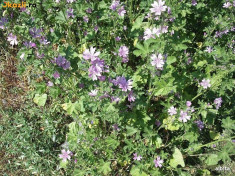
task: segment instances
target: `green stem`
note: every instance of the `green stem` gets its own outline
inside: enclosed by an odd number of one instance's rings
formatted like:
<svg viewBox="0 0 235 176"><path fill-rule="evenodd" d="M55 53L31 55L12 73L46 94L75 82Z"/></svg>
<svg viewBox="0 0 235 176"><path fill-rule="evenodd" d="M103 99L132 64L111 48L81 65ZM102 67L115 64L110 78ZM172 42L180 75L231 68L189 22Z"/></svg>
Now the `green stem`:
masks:
<svg viewBox="0 0 235 176"><path fill-rule="evenodd" d="M231 138L235 138L235 136L232 136L232 137L224 139L219 140L212 142L202 145L201 145L197 147L195 148L197 149L201 149L199 148L205 147L209 145L211 145L222 141L231 140ZM187 153L189 149L186 149L188 150L185 150Z"/></svg>

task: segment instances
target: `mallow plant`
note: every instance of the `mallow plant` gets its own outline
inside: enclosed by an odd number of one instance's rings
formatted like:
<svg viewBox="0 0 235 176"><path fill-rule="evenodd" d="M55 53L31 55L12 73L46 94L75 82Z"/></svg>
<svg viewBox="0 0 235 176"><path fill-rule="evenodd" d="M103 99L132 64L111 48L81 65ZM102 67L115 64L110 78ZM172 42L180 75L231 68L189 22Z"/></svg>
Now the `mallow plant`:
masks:
<svg viewBox="0 0 235 176"><path fill-rule="evenodd" d="M37 8L15 9L3 9L0 22L1 32L11 50L17 51L19 73L21 74L29 68L33 68L32 74L37 73L34 79L41 76L41 80L32 84L34 88L31 93L32 100L38 108L49 108L54 112L72 118L73 122L67 124L68 130L64 142L58 155L60 168L74 175L131 175L135 176L154 175L214 175L222 172L215 168L219 166L230 168L224 172L230 174L234 171L230 164L234 161L234 138L235 122L233 118L235 113L234 104L234 74L235 68L234 51L234 12L235 2L231 0L214 1L204 0L130 0L126 1L118 0L104 0L100 1L82 0L32 0L37 4Z"/></svg>

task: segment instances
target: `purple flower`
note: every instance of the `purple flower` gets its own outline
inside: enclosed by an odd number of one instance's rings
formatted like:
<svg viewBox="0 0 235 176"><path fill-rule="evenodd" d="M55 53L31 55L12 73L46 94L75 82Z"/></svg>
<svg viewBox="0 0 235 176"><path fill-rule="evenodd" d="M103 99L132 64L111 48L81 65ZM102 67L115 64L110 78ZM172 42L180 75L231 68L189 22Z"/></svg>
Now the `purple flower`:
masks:
<svg viewBox="0 0 235 176"><path fill-rule="evenodd" d="M84 88L85 87L83 83L80 83L79 86L79 88Z"/></svg>
<svg viewBox="0 0 235 176"><path fill-rule="evenodd" d="M159 55L154 54L151 56L152 62L151 60L151 65L156 67L156 69L158 69L162 70L163 68L164 63L162 54L157 54Z"/></svg>
<svg viewBox="0 0 235 176"><path fill-rule="evenodd" d="M36 44L30 41L29 42L25 41L23 44L28 48L36 48Z"/></svg>
<svg viewBox="0 0 235 176"><path fill-rule="evenodd" d="M224 9L225 8L229 8L232 4L229 2L227 2L223 4Z"/></svg>
<svg viewBox="0 0 235 176"><path fill-rule="evenodd" d="M124 78L126 77L117 77L115 81L116 85L120 86L118 87L122 89L122 91L127 92L127 90L130 90L131 92L132 84L132 80L128 80L128 81Z"/></svg>
<svg viewBox="0 0 235 176"><path fill-rule="evenodd" d="M200 84L204 89L208 89L206 88L211 87L210 80L208 78L206 81L204 78Z"/></svg>
<svg viewBox="0 0 235 176"><path fill-rule="evenodd" d="M88 23L89 19L88 16L84 16L83 18L84 22Z"/></svg>
<svg viewBox="0 0 235 176"><path fill-rule="evenodd" d="M166 1L158 0L158 2L156 1L155 0L153 4L150 5L154 8L149 9L151 10L151 13L155 13L156 16L161 15L161 14L164 10L165 12L167 8L167 6L164 6L165 2Z"/></svg>
<svg viewBox="0 0 235 176"><path fill-rule="evenodd" d="M91 90L91 91L88 95L93 97L97 96L98 90Z"/></svg>
<svg viewBox="0 0 235 176"><path fill-rule="evenodd" d="M119 131L120 129L118 126L118 124L114 124L112 127L115 131Z"/></svg>
<svg viewBox="0 0 235 176"><path fill-rule="evenodd" d="M190 107L192 103L190 102L192 101L187 101L186 104L187 107Z"/></svg>
<svg viewBox="0 0 235 176"><path fill-rule="evenodd" d="M86 60L92 59L90 60L93 61L97 59L100 53L101 52L95 52L96 48L91 47L90 50L86 49L83 53L83 58Z"/></svg>
<svg viewBox="0 0 235 176"><path fill-rule="evenodd" d="M167 33L168 31L168 26L162 26L161 29L161 33ZM160 31L159 34L160 36Z"/></svg>
<svg viewBox="0 0 235 176"><path fill-rule="evenodd" d="M142 156L140 155L137 156L137 153L132 154L134 155L133 159L139 161L142 159Z"/></svg>
<svg viewBox="0 0 235 176"><path fill-rule="evenodd" d="M168 26L162 28L161 27L157 28L153 28L152 33L152 38L156 39L155 38L155 34L156 35L159 37L162 31L165 33L167 32L167 30Z"/></svg>
<svg viewBox="0 0 235 176"><path fill-rule="evenodd" d="M118 36L114 39L117 41L120 41L121 39L122 38Z"/></svg>
<svg viewBox="0 0 235 176"><path fill-rule="evenodd" d="M53 82L49 81L48 81L47 85L48 87L52 87L54 85Z"/></svg>
<svg viewBox="0 0 235 176"><path fill-rule="evenodd" d="M2 29L6 28L4 26L8 21L6 17L2 17L0 20L0 28Z"/></svg>
<svg viewBox="0 0 235 176"><path fill-rule="evenodd" d="M97 27L99 26L95 26L94 28L95 32L97 32L99 28Z"/></svg>
<svg viewBox="0 0 235 176"><path fill-rule="evenodd" d="M91 62L92 66L88 69L89 73L89 77L93 78L91 79L93 80L97 80L98 78L99 76L100 78L102 71L103 73L104 64L104 60L102 60L98 58L95 60L94 60Z"/></svg>
<svg viewBox="0 0 235 176"><path fill-rule="evenodd" d="M18 44L17 37L18 36L11 34L13 33L10 33L7 39L7 41L9 41L12 46L17 45Z"/></svg>
<svg viewBox="0 0 235 176"><path fill-rule="evenodd" d="M212 47L208 46L208 48L207 46L205 51L209 53L211 53L213 51Z"/></svg>
<svg viewBox="0 0 235 176"><path fill-rule="evenodd" d="M127 27L125 26L123 26L123 30L127 30Z"/></svg>
<svg viewBox="0 0 235 176"><path fill-rule="evenodd" d="M90 8L89 8L85 11L88 13L92 13L92 9Z"/></svg>
<svg viewBox="0 0 235 176"><path fill-rule="evenodd" d="M121 100L119 99L121 98L117 97L112 96L111 98L111 102L115 102L117 103Z"/></svg>
<svg viewBox="0 0 235 176"><path fill-rule="evenodd" d="M71 159L71 151L67 150L67 151L63 149L61 152L62 154L59 155L60 158L63 159L64 162L66 162L66 161Z"/></svg>
<svg viewBox="0 0 235 176"><path fill-rule="evenodd" d="M76 1L77 0L67 0L67 3L72 3Z"/></svg>
<svg viewBox="0 0 235 176"><path fill-rule="evenodd" d="M158 128L161 124L162 123L158 120L157 121L156 119L155 124Z"/></svg>
<svg viewBox="0 0 235 176"><path fill-rule="evenodd" d="M144 37L142 37L146 40L147 40L153 37L153 35L151 29L147 28L144 33Z"/></svg>
<svg viewBox="0 0 235 176"><path fill-rule="evenodd" d="M133 91L130 91L128 95L128 101L130 102L134 102L136 98L135 97L133 94Z"/></svg>
<svg viewBox="0 0 235 176"><path fill-rule="evenodd" d="M195 6L197 5L197 1L196 0L192 0L192 5Z"/></svg>
<svg viewBox="0 0 235 176"><path fill-rule="evenodd" d="M114 0L111 5L110 8L111 10L115 11L120 4L119 0Z"/></svg>
<svg viewBox="0 0 235 176"><path fill-rule="evenodd" d="M41 35L40 33L43 32L39 29L36 29L36 27L33 28L29 30L30 35L34 38L38 38L42 36Z"/></svg>
<svg viewBox="0 0 235 176"><path fill-rule="evenodd" d="M118 12L119 16L123 17L125 15L126 11L124 8L124 6L121 6L118 10Z"/></svg>
<svg viewBox="0 0 235 176"><path fill-rule="evenodd" d="M168 109L168 112L171 117L172 116L176 114L177 114L177 109L172 106Z"/></svg>
<svg viewBox="0 0 235 176"><path fill-rule="evenodd" d="M118 55L123 58L128 58L129 50L126 46L121 46L119 50L119 51Z"/></svg>
<svg viewBox="0 0 235 176"><path fill-rule="evenodd" d="M50 41L49 43L45 36L41 36L40 40L39 41L41 44L46 45L50 43ZM35 45L36 45L36 44L35 43Z"/></svg>
<svg viewBox="0 0 235 176"><path fill-rule="evenodd" d="M215 106L216 104L216 109L219 109L221 106L222 102L222 98L220 96L218 99L217 97L214 101Z"/></svg>
<svg viewBox="0 0 235 176"><path fill-rule="evenodd" d="M75 165L77 163L77 159L75 159L74 161Z"/></svg>
<svg viewBox="0 0 235 176"><path fill-rule="evenodd" d="M70 8L67 10L67 15L69 19L71 17L74 18L74 14L73 13L74 9Z"/></svg>
<svg viewBox="0 0 235 176"><path fill-rule="evenodd" d="M60 67L61 67L65 70L69 69L70 65L70 62L65 59L65 57L61 56L57 56L59 57L55 58L55 63Z"/></svg>
<svg viewBox="0 0 235 176"><path fill-rule="evenodd" d="M155 166L156 167L160 167L161 169L163 161L162 159L161 161L161 159L158 155L156 160L154 160Z"/></svg>
<svg viewBox="0 0 235 176"><path fill-rule="evenodd" d="M41 59L45 56L44 53L40 54L37 50L36 55L36 57L40 59Z"/></svg>
<svg viewBox="0 0 235 176"><path fill-rule="evenodd" d="M59 72L55 71L57 72L54 72L53 76L55 79L60 78L60 76Z"/></svg>
<svg viewBox="0 0 235 176"><path fill-rule="evenodd" d="M196 123L199 130L201 131L204 127L204 125L202 121L201 120L198 120L194 122Z"/></svg>
<svg viewBox="0 0 235 176"><path fill-rule="evenodd" d="M100 76L97 78L101 81L105 81L106 77L107 76Z"/></svg>
<svg viewBox="0 0 235 176"><path fill-rule="evenodd" d="M183 120L184 123L188 121L189 119L190 121L191 116L188 116L187 112L185 112L181 110L179 120L180 121L182 122Z"/></svg>

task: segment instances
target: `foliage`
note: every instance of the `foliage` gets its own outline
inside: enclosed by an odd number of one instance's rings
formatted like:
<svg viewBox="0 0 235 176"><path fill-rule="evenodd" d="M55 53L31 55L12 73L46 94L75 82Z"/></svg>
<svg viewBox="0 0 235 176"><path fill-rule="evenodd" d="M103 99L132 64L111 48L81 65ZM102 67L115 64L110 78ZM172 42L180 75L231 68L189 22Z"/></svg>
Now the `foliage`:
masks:
<svg viewBox="0 0 235 176"><path fill-rule="evenodd" d="M9 50L16 50L18 61L18 75L29 74L32 87L28 94L32 105L25 107L26 113L34 114L38 117L46 118L48 122L55 125L65 120L67 124L62 126L58 125L48 130L48 136L37 141L30 141L28 147L36 153L41 150L40 145L46 146L46 154L53 155L52 162L56 162L57 166L68 175L172 175L212 175L216 173L215 167L219 164L228 164L234 161L234 118L234 73L235 69L234 50L234 2L230 1L186 0L161 1L145 0L111 1L60 0L31 0L38 6L19 10L12 8L2 9L1 28L1 33ZM63 141L60 155L52 146L52 142L49 138L54 136L59 137L54 140ZM29 140L25 135L30 134L28 122L24 121L26 132L19 133ZM39 166L29 160L35 169L37 173L43 173ZM23 151L28 144L21 144L17 151ZM18 132L13 128L13 134ZM67 133L63 134L66 126ZM30 157L35 159L36 154ZM53 164L52 170L56 170Z"/></svg>

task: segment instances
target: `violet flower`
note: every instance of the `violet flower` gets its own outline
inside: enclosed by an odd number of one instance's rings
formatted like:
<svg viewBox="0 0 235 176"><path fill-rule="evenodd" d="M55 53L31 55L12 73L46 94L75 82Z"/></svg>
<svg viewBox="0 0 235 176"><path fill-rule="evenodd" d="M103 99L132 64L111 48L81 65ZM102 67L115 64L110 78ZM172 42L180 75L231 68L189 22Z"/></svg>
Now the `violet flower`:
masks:
<svg viewBox="0 0 235 176"><path fill-rule="evenodd" d="M211 46L206 47L206 50L205 51L209 53L211 53L213 50Z"/></svg>
<svg viewBox="0 0 235 176"><path fill-rule="evenodd" d="M214 101L215 106L216 104L216 109L219 109L221 106L222 102L222 98L220 96L218 99L217 97Z"/></svg>
<svg viewBox="0 0 235 176"><path fill-rule="evenodd" d="M164 160L160 160L162 159L158 156L157 155L157 159L154 160L155 167L160 167L161 169L163 161Z"/></svg>
<svg viewBox="0 0 235 176"><path fill-rule="evenodd" d="M211 87L210 80L208 78L207 80L205 79L204 78L200 84L204 89L208 89L206 88Z"/></svg>
<svg viewBox="0 0 235 176"><path fill-rule="evenodd" d="M65 57L61 56L57 56L59 57L55 58L55 63L60 67L61 67L65 70L69 69L70 65L70 62L65 59Z"/></svg>
<svg viewBox="0 0 235 176"><path fill-rule="evenodd" d="M192 0L192 5L195 6L197 5L197 1L196 0Z"/></svg>
<svg viewBox="0 0 235 176"><path fill-rule="evenodd" d="M163 68L164 63L163 59L163 55L161 54L155 55L157 54L153 54L151 57L152 61L151 60L151 65L156 67L156 69L158 69L162 70Z"/></svg>
<svg viewBox="0 0 235 176"><path fill-rule="evenodd" d="M225 8L229 8L232 4L229 2L227 2L223 4L224 9Z"/></svg>
<svg viewBox="0 0 235 176"><path fill-rule="evenodd" d="M118 12L119 16L123 17L125 15L126 11L124 8L124 6L121 6L118 10Z"/></svg>
<svg viewBox="0 0 235 176"><path fill-rule="evenodd" d="M71 159L71 151L67 150L67 151L64 149L60 152L63 153L58 156L62 159L63 159L64 162L66 162L66 161Z"/></svg>
<svg viewBox="0 0 235 176"><path fill-rule="evenodd" d="M58 71L57 71L55 72L54 72L53 76L55 79L60 78L60 75Z"/></svg>
<svg viewBox="0 0 235 176"><path fill-rule="evenodd" d="M91 47L89 51L89 49L86 49L83 53L83 58L86 60L92 59L90 60L93 61L97 59L100 53L101 52L95 52L96 48Z"/></svg>
<svg viewBox="0 0 235 176"><path fill-rule="evenodd" d="M91 91L88 95L93 97L97 96L98 90L94 89L96 90L91 90Z"/></svg>
<svg viewBox="0 0 235 176"><path fill-rule="evenodd" d="M127 90L131 91L132 85L132 80L128 80L128 81L124 78L126 77L117 77L115 81L115 84L119 86L120 89L121 87L122 91L127 92Z"/></svg>
<svg viewBox="0 0 235 176"><path fill-rule="evenodd" d="M175 107L171 106L168 110L169 115L172 116L176 114L177 114L177 109Z"/></svg>
<svg viewBox="0 0 235 176"><path fill-rule="evenodd" d="M132 154L134 155L133 159L139 161L143 158L142 157L141 155L137 155L137 153Z"/></svg>
<svg viewBox="0 0 235 176"><path fill-rule="evenodd" d="M186 104L187 107L190 107L192 105L191 101L187 101Z"/></svg>
<svg viewBox="0 0 235 176"><path fill-rule="evenodd" d="M195 123L200 131L204 128L204 125L202 121L201 120L197 120L196 122L195 120Z"/></svg>
<svg viewBox="0 0 235 176"><path fill-rule="evenodd" d="M73 13L74 9L70 8L68 9L67 10L67 15L69 19L71 17L74 18L74 14Z"/></svg>
<svg viewBox="0 0 235 176"><path fill-rule="evenodd" d="M5 25L8 21L6 17L2 17L0 20L0 28L2 29L6 28L4 27Z"/></svg>
<svg viewBox="0 0 235 176"><path fill-rule="evenodd" d="M188 115L187 112L185 112L181 110L179 120L180 121L185 123L186 122L189 120L190 120L191 116Z"/></svg>
<svg viewBox="0 0 235 176"><path fill-rule="evenodd" d="M41 34L39 33L43 32L39 29L35 29L37 28L35 27L31 29L29 29L29 31L30 35L34 38L38 38L41 37Z"/></svg>
<svg viewBox="0 0 235 176"><path fill-rule="evenodd" d="M18 36L11 34L13 33L10 33L7 39L7 41L9 41L12 46L17 45L18 44L17 37Z"/></svg>
<svg viewBox="0 0 235 176"><path fill-rule="evenodd" d="M133 94L133 91L130 91L128 95L128 101L130 102L134 102L136 98L135 97Z"/></svg>
<svg viewBox="0 0 235 176"><path fill-rule="evenodd" d="M164 11L166 11L167 7L168 6L164 6L165 2L166 1L158 0L158 2L156 1L155 0L153 4L150 5L154 8L150 8L151 13L153 13L157 16L162 15L160 14Z"/></svg>

